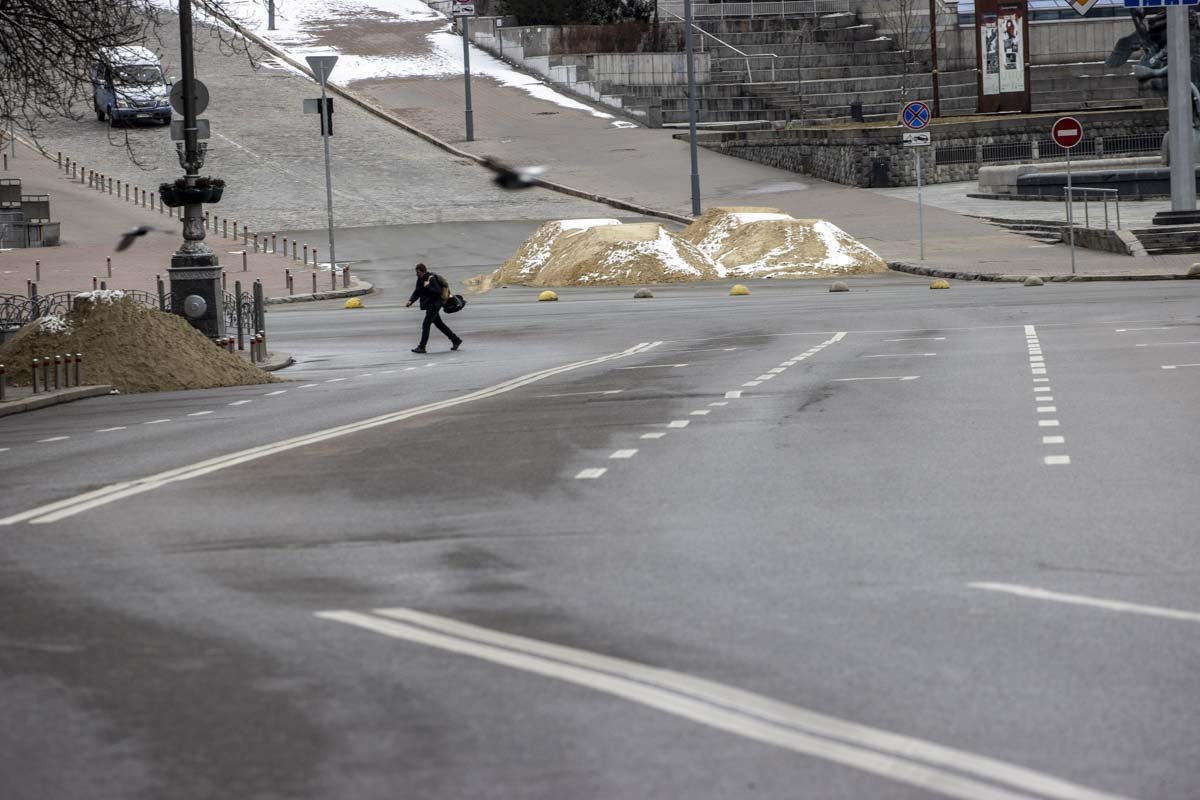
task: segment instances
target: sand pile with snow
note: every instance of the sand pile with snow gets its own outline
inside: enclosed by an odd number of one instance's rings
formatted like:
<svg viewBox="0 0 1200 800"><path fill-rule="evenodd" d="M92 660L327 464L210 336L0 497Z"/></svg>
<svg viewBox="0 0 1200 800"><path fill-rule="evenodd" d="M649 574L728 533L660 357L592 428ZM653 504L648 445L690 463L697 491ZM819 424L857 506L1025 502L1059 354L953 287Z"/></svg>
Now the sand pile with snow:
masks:
<svg viewBox="0 0 1200 800"><path fill-rule="evenodd" d="M887 265L879 256L837 226L824 220L796 219L774 208L744 207L712 208L681 232L680 238L689 241L717 265L720 272L731 277L810 278L886 271Z"/></svg>
<svg viewBox="0 0 1200 800"><path fill-rule="evenodd" d="M275 381L268 373L221 349L187 323L181 316L154 311L115 291L86 293L75 298L73 309L65 315L43 318L27 325L0 348L0 363L4 364L13 385L29 385L32 358L82 352L85 384L109 384L124 392L146 392L260 384Z"/></svg>
<svg viewBox="0 0 1200 800"><path fill-rule="evenodd" d="M567 241L596 227L621 226L620 220L606 218L550 221L541 225L503 265L490 276L493 284L529 284L548 263L555 259L556 252L560 252ZM467 283L471 289L477 286L473 279Z"/></svg>

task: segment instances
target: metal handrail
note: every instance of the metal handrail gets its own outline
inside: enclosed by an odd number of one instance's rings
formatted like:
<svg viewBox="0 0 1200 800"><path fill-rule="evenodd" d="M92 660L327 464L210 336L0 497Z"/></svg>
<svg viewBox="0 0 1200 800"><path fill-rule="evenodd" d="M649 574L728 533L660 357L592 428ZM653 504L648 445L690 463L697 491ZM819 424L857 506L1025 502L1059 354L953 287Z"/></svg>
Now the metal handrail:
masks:
<svg viewBox="0 0 1200 800"><path fill-rule="evenodd" d="M1090 229L1090 224L1088 200L1088 193L1097 193L1102 195L1104 212L1105 230L1109 230L1108 201L1110 194L1114 196L1116 212L1116 230L1121 230L1120 211L1120 192L1116 189L1093 187L1084 187L1072 186L1069 191L1064 186L1064 195L1067 206L1067 216L1068 224L1073 226L1073 211L1074 193L1083 193L1085 220L1085 227Z"/></svg>
<svg viewBox="0 0 1200 800"><path fill-rule="evenodd" d="M754 83L750 62L750 58L759 57L768 57L772 59L771 66L771 81L774 82L776 76L774 59L781 57L773 53L749 54L719 38L693 23L691 27L702 35L712 39L722 46L728 48L744 58L747 72L747 81L750 85ZM665 14L686 23L684 18L669 10L663 10Z"/></svg>

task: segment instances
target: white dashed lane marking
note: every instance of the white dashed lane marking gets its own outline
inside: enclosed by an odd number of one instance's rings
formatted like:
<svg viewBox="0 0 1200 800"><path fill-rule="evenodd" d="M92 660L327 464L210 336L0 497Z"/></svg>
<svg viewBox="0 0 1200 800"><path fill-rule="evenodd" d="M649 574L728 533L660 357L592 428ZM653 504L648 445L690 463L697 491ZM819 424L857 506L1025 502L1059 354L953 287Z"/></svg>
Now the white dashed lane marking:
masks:
<svg viewBox="0 0 1200 800"><path fill-rule="evenodd" d="M270 397L285 394L287 390L279 390L267 393L264 396Z"/></svg>
<svg viewBox="0 0 1200 800"><path fill-rule="evenodd" d="M345 381L347 379L345 378L335 378L331 379L328 379L324 382L329 383Z"/></svg>
<svg viewBox="0 0 1200 800"><path fill-rule="evenodd" d="M607 468L589 468L581 471L576 475L576 479L595 479L600 477L607 472Z"/></svg>
<svg viewBox="0 0 1200 800"><path fill-rule="evenodd" d="M668 428L686 428L689 424L689 420L675 420L668 423Z"/></svg>
<svg viewBox="0 0 1200 800"><path fill-rule="evenodd" d="M1047 465L1069 465L1071 462L1070 457L1066 455L1058 455L1054 456L1046 456L1043 462Z"/></svg>
<svg viewBox="0 0 1200 800"><path fill-rule="evenodd" d="M728 399L737 399L741 398L742 394L741 390L736 390L732 391L727 391L724 396Z"/></svg>
<svg viewBox="0 0 1200 800"><path fill-rule="evenodd" d="M1048 420L1039 420L1038 423L1039 427L1058 427L1060 424L1059 420L1053 419Z"/></svg>
<svg viewBox="0 0 1200 800"><path fill-rule="evenodd" d="M168 418L163 418L165 419L160 419L148 421L143 423L145 425L152 425L166 423L173 421Z"/></svg>
<svg viewBox="0 0 1200 800"><path fill-rule="evenodd" d="M723 407L728 405L728 401L718 401L709 403L709 406L716 407Z"/></svg>
<svg viewBox="0 0 1200 800"><path fill-rule="evenodd" d="M761 385L762 381L756 381L748 381L742 384L743 387L756 387Z"/></svg>
<svg viewBox="0 0 1200 800"><path fill-rule="evenodd" d="M1173 342L1151 343L1146 343L1136 344L1135 347L1147 347L1168 346L1191 345L1196 345L1200 344L1200 341L1187 341L1183 342Z"/></svg>
<svg viewBox="0 0 1200 800"><path fill-rule="evenodd" d="M1045 375L1047 370L1039 337L1034 326L1025 326L1031 371L1033 375ZM1048 394L1052 389L1048 386L1034 386L1033 390L1035 404L1053 402L1055 398ZM1043 455L1042 464L1049 466L1071 464L1070 456L1065 454ZM1045 435L1041 437L1043 445L1065 445L1065 437ZM1057 413L1057 407L1053 405L1035 405L1036 414ZM1060 422L1056 419L1038 419L1038 427L1060 427ZM1047 383L1050 379L1042 377L1033 377L1035 383Z"/></svg>
<svg viewBox="0 0 1200 800"><path fill-rule="evenodd" d="M1173 370L1183 368L1200 367L1200 363L1193 363L1189 364L1162 365L1162 369L1167 370Z"/></svg>
<svg viewBox="0 0 1200 800"><path fill-rule="evenodd" d="M1042 439L1043 444L1065 444L1065 436L1043 436Z"/></svg>
<svg viewBox="0 0 1200 800"><path fill-rule="evenodd" d="M669 364L662 364L646 365L623 367L615 368L619 370L636 370L645 369L668 368L680 368L689 366L689 363L673 363Z"/></svg>
<svg viewBox="0 0 1200 800"><path fill-rule="evenodd" d="M883 341L887 342L919 341L945 341L947 337L914 337L910 338L903 338L887 339Z"/></svg>
<svg viewBox="0 0 1200 800"><path fill-rule="evenodd" d="M620 449L613 452L609 457L611 459L629 459L636 455L638 451L637 449Z"/></svg>
<svg viewBox="0 0 1200 800"><path fill-rule="evenodd" d="M690 412L690 416L703 416L707 415L711 413L711 409L703 409L699 410L694 410Z"/></svg>
<svg viewBox="0 0 1200 800"><path fill-rule="evenodd" d="M551 398L602 395L613 395L622 393L625 390L618 389L616 390L590 391L552 394L536 395L533 397L542 399Z"/></svg>
<svg viewBox="0 0 1200 800"><path fill-rule="evenodd" d="M913 353L909 354L881 354L863 355L862 358L898 358L921 357L935 357L938 353Z"/></svg>
<svg viewBox="0 0 1200 800"><path fill-rule="evenodd" d="M664 432L653 432L649 433L642 434L640 438L650 440L659 439L665 436L667 434Z"/></svg>
<svg viewBox="0 0 1200 800"><path fill-rule="evenodd" d="M208 415L215 413L210 410L205 410L207 411L202 411L190 413L186 416L191 417L196 417Z"/></svg>
<svg viewBox="0 0 1200 800"><path fill-rule="evenodd" d="M1035 410L1039 413L1053 413L1057 412L1057 406L1040 406Z"/></svg>
<svg viewBox="0 0 1200 800"><path fill-rule="evenodd" d="M318 386L319 384L314 383L310 383L297 387L302 389L307 388L312 388Z"/></svg>
<svg viewBox="0 0 1200 800"><path fill-rule="evenodd" d="M905 381L912 381L920 378L920 376L912 375L908 376L879 376L851 378L833 379L834 382L878 381L888 381L892 380Z"/></svg>
<svg viewBox="0 0 1200 800"><path fill-rule="evenodd" d="M231 406L238 406L246 404L253 402L252 400L241 400L232 402L227 405Z"/></svg>
<svg viewBox="0 0 1200 800"><path fill-rule="evenodd" d="M56 436L37 440L37 443L48 443L61 441L66 440L72 438L69 436Z"/></svg>
<svg viewBox="0 0 1200 800"><path fill-rule="evenodd" d="M1150 327L1127 329L1115 329L1115 332L1133 332L1138 331L1161 330L1170 330L1175 328L1177 326L1168 326L1166 327Z"/></svg>

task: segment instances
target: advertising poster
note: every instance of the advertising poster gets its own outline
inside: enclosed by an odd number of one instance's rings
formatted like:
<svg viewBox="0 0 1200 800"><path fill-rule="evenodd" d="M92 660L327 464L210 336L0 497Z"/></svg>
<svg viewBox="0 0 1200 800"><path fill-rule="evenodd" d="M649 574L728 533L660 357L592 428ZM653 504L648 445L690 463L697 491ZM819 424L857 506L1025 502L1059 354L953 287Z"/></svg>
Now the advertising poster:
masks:
<svg viewBox="0 0 1200 800"><path fill-rule="evenodd" d="M1004 93L1017 92L1024 92L1025 88L1024 19L1018 7L1006 7L1001 9L999 20L999 31L1002 61L1000 73L1000 91Z"/></svg>
<svg viewBox="0 0 1200 800"><path fill-rule="evenodd" d="M980 39L980 51L983 55L982 60L982 89L984 95L995 95L1001 93L1001 72L999 30L996 14L984 14L979 27Z"/></svg>

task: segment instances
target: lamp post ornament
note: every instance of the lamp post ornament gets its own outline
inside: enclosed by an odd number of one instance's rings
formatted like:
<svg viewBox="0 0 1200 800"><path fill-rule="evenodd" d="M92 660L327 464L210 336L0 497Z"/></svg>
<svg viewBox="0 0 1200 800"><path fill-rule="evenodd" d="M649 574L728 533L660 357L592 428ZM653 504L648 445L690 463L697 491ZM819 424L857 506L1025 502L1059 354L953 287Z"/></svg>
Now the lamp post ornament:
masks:
<svg viewBox="0 0 1200 800"><path fill-rule="evenodd" d="M205 242L205 222L202 202L195 200L196 192L186 192L182 217L184 241L174 255L167 271L171 286L171 311L182 315L199 331L212 338L225 335L225 321L219 261L215 253ZM199 141L197 114L204 109L197 109L198 83L195 79L191 7L191 0L179 0L182 87L183 142L176 142L179 163L185 174L183 179L187 190L196 190L200 169L204 166L207 144Z"/></svg>

